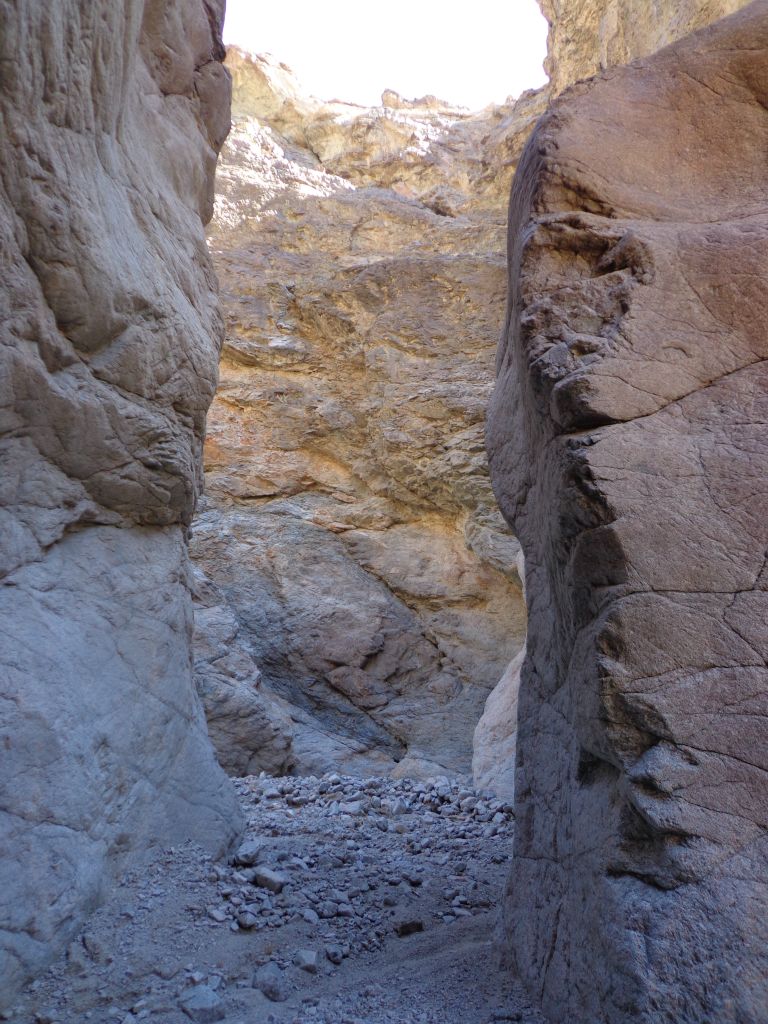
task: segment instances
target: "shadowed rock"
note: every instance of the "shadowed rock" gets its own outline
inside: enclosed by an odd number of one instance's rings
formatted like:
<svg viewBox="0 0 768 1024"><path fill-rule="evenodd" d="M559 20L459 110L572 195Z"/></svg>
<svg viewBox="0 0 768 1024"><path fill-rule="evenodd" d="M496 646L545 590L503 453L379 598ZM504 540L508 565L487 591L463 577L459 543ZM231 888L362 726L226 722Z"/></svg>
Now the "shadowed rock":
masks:
<svg viewBox="0 0 768 1024"><path fill-rule="evenodd" d="M499 501L524 548L530 628L520 688L514 865L504 907L507 940L515 965L552 1020L764 1022L768 1013L768 699L767 443L768 149L768 3L761 1L651 58L569 90L541 121L521 160L512 194L510 221L510 304L489 425L491 471Z"/></svg>

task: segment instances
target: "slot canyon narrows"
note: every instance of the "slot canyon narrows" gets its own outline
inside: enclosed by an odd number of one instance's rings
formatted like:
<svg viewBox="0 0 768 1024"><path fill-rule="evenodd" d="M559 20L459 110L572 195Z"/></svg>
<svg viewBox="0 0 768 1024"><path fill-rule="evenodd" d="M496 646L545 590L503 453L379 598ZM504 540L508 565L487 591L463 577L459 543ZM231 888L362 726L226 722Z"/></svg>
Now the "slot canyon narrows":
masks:
<svg viewBox="0 0 768 1024"><path fill-rule="evenodd" d="M768 269L768 0L538 0L548 24L547 85L474 112L428 94L414 100L387 87L376 106L314 97L280 58L222 44L225 0L0 0L0 359L0 1019L17 1024L225 1023L230 1024L765 1024L768 1019Z"/></svg>

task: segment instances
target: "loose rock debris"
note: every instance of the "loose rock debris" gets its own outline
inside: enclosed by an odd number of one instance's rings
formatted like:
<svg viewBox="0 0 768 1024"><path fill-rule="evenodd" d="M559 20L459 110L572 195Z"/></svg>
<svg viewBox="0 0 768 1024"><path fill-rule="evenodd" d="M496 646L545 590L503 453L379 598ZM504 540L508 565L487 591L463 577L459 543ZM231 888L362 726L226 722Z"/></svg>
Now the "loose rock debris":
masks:
<svg viewBox="0 0 768 1024"><path fill-rule="evenodd" d="M507 974L497 967L491 939L511 849L513 819L511 806L455 782L352 778L331 774L318 778L247 777L235 781L248 821L246 836L227 861L215 862L193 845L165 851L142 868L133 870L52 970L34 982L9 1019L16 1024L132 1024L142 1021L182 1024L223 1021L234 1024L485 1024L495 1020L539 1021Z"/></svg>

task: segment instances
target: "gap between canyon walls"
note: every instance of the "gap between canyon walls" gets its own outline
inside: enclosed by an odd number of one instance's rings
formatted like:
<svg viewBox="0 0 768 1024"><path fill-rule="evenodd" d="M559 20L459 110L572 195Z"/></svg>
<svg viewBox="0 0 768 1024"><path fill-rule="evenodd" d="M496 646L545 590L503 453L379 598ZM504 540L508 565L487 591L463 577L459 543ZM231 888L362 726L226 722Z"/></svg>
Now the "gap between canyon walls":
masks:
<svg viewBox="0 0 768 1024"><path fill-rule="evenodd" d="M226 330L219 388L208 419L205 498L193 527L192 552L198 572L196 666L214 744L227 770L310 773L337 768L359 773L468 776L472 769L472 734L488 696L520 651L525 636L525 610L518 568L519 546L498 511L490 488L483 434L505 285L504 239L508 188L517 154L546 100L543 92L473 115L446 107L432 96L410 103L388 91L377 109L318 101L301 93L289 70L270 59L230 50L227 61L234 78L233 129L222 155L210 244L220 281ZM509 787L511 773L497 774L500 760L481 756L484 784ZM506 715L478 734L482 743L508 738L515 722Z"/></svg>
<svg viewBox="0 0 768 1024"><path fill-rule="evenodd" d="M472 756L472 729L493 686L497 688L475 733L474 779L510 797L514 772L516 704L525 620L519 573L520 549L498 513L490 491L482 435L505 285L504 231L509 185L524 142L551 95L595 71L648 53L744 5L744 0L688 0L650 8L641 0L586 0L570 5L541 0L550 25L547 65L552 86L474 115L448 108L432 95L410 103L388 89L376 109L319 101L303 93L287 66L231 50L234 129L220 160L216 214L211 235L227 326L220 385L210 416L206 460L208 496L195 525L192 549L197 565L196 674L219 756L228 771L319 771L336 765L353 771L467 774Z"/></svg>

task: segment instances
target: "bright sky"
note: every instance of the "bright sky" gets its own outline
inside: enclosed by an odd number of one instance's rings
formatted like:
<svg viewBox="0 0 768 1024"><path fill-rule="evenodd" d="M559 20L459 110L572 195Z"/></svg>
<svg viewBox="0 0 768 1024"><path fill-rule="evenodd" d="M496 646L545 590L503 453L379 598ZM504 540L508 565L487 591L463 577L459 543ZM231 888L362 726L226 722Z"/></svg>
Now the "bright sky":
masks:
<svg viewBox="0 0 768 1024"><path fill-rule="evenodd" d="M292 68L305 89L322 99L338 98L367 105L378 105L383 88L392 88L408 99L430 93L453 103L476 109L545 83L542 63L546 53L546 23L534 0L365 0L227 0L224 41L257 53L269 52Z"/></svg>

